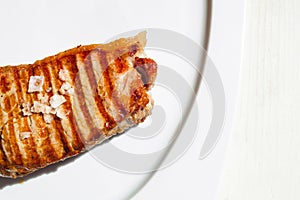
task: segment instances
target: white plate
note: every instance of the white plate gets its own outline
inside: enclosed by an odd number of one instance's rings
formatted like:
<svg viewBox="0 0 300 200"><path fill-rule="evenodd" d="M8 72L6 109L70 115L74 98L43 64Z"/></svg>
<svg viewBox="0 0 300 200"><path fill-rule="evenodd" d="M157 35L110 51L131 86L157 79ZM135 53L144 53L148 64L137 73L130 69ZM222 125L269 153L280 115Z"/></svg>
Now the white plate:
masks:
<svg viewBox="0 0 300 200"><path fill-rule="evenodd" d="M205 60L205 54L198 45L208 47L211 7L204 1L193 0L185 1L163 0L141 1L137 0L125 1L120 0L104 1L89 0L83 1L20 1L1 2L0 11L0 24L1 28L0 37L0 65L14 65L24 63L31 63L46 56L54 54L80 44L102 43L120 36L137 32L133 30L148 30L148 38L147 53L160 64L157 81L157 85L151 90L157 106L154 111L153 118L149 119L138 127L101 145L90 152L49 167L20 180L13 180L0 178L0 198L7 199L27 198L34 199L51 199L64 198L77 199L88 198L111 199L126 199L138 194L137 199L147 199L158 198L159 192L163 192L167 198L171 194L177 194L179 190L170 192L170 188L179 186L171 178L177 173L175 181L179 180L187 182L191 181L191 176L185 177L185 172L177 169L191 170L189 174L195 174L196 179L191 182L203 185L205 181L198 183L198 179L203 177L212 189L198 193L200 197L210 199L217 184L217 176L220 172L221 166L213 166L214 163L199 161L200 151L205 143L212 122L214 105L212 100L209 81L203 81L196 99L193 92L197 90L199 82L199 71L202 72L205 63L214 68L212 60ZM188 51L192 58L183 57L187 52L180 52L176 45L185 41L196 46L196 51ZM189 135L188 140L183 143L177 136L182 136L186 127L183 123L189 123L196 126L196 131ZM168 187L160 186L161 190L154 188L152 182L168 183ZM228 73L221 70L220 74L221 78L228 78ZM218 153L217 160L222 160L224 153ZM153 177L156 168L164 168ZM150 158L143 163L140 159L144 157ZM235 99L235 92L230 96L229 100ZM237 81L237 75L235 81L226 86L233 86ZM155 153L165 148L157 157ZM189 49L184 43L181 47ZM238 75L238 69L232 73ZM187 92L179 95L179 91ZM172 143L176 137L178 142ZM175 144L183 144L180 148ZM191 104L195 99L197 104ZM141 168L131 168L137 165ZM177 86L182 89L173 89ZM128 158L121 155L132 156ZM139 136L139 132L145 135ZM191 192L192 198L195 193ZM189 164L194 165L189 168Z"/></svg>

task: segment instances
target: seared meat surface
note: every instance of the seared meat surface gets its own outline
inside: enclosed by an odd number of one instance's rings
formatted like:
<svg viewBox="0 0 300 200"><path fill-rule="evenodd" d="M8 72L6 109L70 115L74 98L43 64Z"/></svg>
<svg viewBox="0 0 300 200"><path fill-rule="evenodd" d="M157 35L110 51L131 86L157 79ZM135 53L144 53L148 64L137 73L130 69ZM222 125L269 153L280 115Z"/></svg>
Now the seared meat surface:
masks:
<svg viewBox="0 0 300 200"><path fill-rule="evenodd" d="M146 33L143 32L131 38L123 38L107 44L100 44L84 46L80 46L35 62L34 64L0 67L0 175L13 178L26 175L46 166L76 155L100 143L106 139L144 121L147 116L151 114L153 103L148 91L153 86L157 71L157 64L151 59L146 57L143 49L146 42Z"/></svg>

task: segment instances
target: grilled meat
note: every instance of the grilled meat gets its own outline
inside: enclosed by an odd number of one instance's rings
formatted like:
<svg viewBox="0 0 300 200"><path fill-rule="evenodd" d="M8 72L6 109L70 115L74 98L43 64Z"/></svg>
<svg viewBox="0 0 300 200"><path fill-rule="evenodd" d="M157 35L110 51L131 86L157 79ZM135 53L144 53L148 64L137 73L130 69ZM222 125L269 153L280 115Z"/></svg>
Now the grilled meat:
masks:
<svg viewBox="0 0 300 200"><path fill-rule="evenodd" d="M106 44L80 46L35 62L34 64L0 67L0 175L14 178L26 175L46 166L76 155L100 143L106 139L127 129L143 121L151 112L153 101L147 92L153 85L157 71L157 64L151 58L146 58L143 50L146 42L146 33L142 32L132 38L122 39Z"/></svg>

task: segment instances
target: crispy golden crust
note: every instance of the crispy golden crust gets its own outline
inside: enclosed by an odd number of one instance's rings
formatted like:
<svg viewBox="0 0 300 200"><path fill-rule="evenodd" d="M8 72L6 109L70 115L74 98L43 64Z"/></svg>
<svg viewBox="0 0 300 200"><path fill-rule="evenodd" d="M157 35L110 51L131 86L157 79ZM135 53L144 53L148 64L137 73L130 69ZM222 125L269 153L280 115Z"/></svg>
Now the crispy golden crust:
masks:
<svg viewBox="0 0 300 200"><path fill-rule="evenodd" d="M143 121L151 112L153 102L147 91L153 83L156 75L157 67L155 62L148 58L138 58L143 52L146 41L144 31L134 37L125 39L120 39L107 44L80 46L46 58L29 65L8 66L0 68L0 175L14 178L25 175L51 164L76 155L101 142L107 138ZM44 81L41 91L28 93L29 81L32 76L43 77ZM54 109L54 96L63 98L64 102ZM34 105L42 105L42 111ZM47 112L46 107L53 110Z"/></svg>

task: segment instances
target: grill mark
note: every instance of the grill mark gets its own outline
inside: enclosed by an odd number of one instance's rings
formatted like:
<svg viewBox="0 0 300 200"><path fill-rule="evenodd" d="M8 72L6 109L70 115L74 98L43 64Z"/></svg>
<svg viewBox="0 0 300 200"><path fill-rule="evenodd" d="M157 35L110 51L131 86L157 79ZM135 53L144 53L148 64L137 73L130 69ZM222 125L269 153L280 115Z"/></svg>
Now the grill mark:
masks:
<svg viewBox="0 0 300 200"><path fill-rule="evenodd" d="M95 99L95 102L98 97L98 95L96 95L96 81L95 76L93 72L91 60L91 58L89 54L85 55L83 55L84 60L83 65L84 63L84 68L87 75L90 87L91 87L92 93L94 96L94 101ZM95 139L100 138L101 132L97 130L98 131L92 131L90 135L89 140L97 140ZM106 119L104 122L105 123ZM97 106L97 103L96 104Z"/></svg>
<svg viewBox="0 0 300 200"><path fill-rule="evenodd" d="M13 128L16 134L15 136L16 142L16 144L19 149L20 153L20 158L19 156L18 160L21 159L23 163L17 164L15 166L18 170L17 174L18 173L23 173L27 171L26 167L24 167L28 162L26 154L23 143L22 142L20 138L20 135L17 134L21 132L20 130L21 122L20 123L21 119L20 118L16 118L16 116L14 116L14 119L16 119L15 123L12 124L12 128Z"/></svg>
<svg viewBox="0 0 300 200"><path fill-rule="evenodd" d="M125 108L121 105L116 94L113 94L113 88L114 90L113 84L113 80L111 77L111 68L108 64L108 62L106 56L106 52L102 50L98 49L97 51L100 62L100 66L102 67L102 75L104 79L104 88L106 89L108 96L112 101L113 105L116 106L117 110L121 113L121 119L118 119L118 121L122 121L126 116L127 112Z"/></svg>
<svg viewBox="0 0 300 200"><path fill-rule="evenodd" d="M0 81L1 86L0 89L1 93L4 94L10 90L11 88L10 82L6 79L9 77L5 76L1 76Z"/></svg>
<svg viewBox="0 0 300 200"><path fill-rule="evenodd" d="M105 108L103 104L103 99L98 95L97 88L97 83L92 65L91 56L91 54L90 54L85 58L84 65L85 63L85 68L89 81L91 88L94 94L94 99L99 112L102 116L104 120L104 131L107 131L111 129L116 126L116 122L115 121L108 113ZM97 134L93 135L93 139L96 139L100 137L100 134L96 133Z"/></svg>
<svg viewBox="0 0 300 200"><path fill-rule="evenodd" d="M49 74L49 87L50 87L53 89L49 92L50 96L51 96L57 91L59 87L57 82L58 80L59 81L58 77L59 70L61 67L61 66L57 60L56 60L51 63L48 63L44 68L45 73L46 71L47 77ZM55 123L52 123L57 131L59 135L61 143L62 143L64 151L64 153L68 154L71 150L72 152L72 148L67 141L67 139L64 133L64 129L63 129L61 120L55 120ZM59 68L59 69L55 71L56 67ZM50 77L53 76L54 80ZM55 74L57 75L56 77L55 77L54 73ZM51 74L51 70L53 70L52 72ZM57 81L55 81L56 79Z"/></svg>
<svg viewBox="0 0 300 200"><path fill-rule="evenodd" d="M35 146L35 142L34 144L32 137L21 140L23 139L20 139L20 143L22 144L24 152L25 152L26 156L27 157L23 158L24 161L23 166L29 169L39 165L39 157L36 151ZM21 130L31 131L30 130L28 123L28 118L24 119L25 118L20 118L19 121L20 126L19 127L20 133L22 132Z"/></svg>
<svg viewBox="0 0 300 200"><path fill-rule="evenodd" d="M31 96L26 94L27 87L29 78L32 73L32 69L31 71L29 66L25 69L26 68L17 69L17 73L15 73L16 77L17 82L20 84L21 92L21 93L23 97L21 100L21 102L25 100L25 102L32 103ZM30 157L31 161L27 164L34 167L40 165L40 156L37 151L37 146L34 140L34 137L29 137L31 138L28 138L23 142L26 146L28 150L28 154L30 154ZM28 122L23 124L29 129L27 130L31 130L30 126L32 126L29 124L30 118L28 117L26 117L25 121ZM24 84L24 87L21 85Z"/></svg>
<svg viewBox="0 0 300 200"><path fill-rule="evenodd" d="M78 125L75 119L74 118L74 114L72 110L72 108L70 104L67 104L66 107L66 109L70 110L70 112L68 116L69 123L71 127L72 133L72 139L73 137L72 145L73 149L77 151L81 151L84 147L84 145L78 134ZM71 101L71 98L68 96L65 97L68 103L69 102Z"/></svg>
<svg viewBox="0 0 300 200"><path fill-rule="evenodd" d="M28 138L23 141L24 146L25 144L26 146L24 148L26 147L28 155L29 154L26 159L29 159L28 164L26 167L30 168L34 168L40 166L40 157L37 151L36 150L36 145L33 139L32 138Z"/></svg>
<svg viewBox="0 0 300 200"><path fill-rule="evenodd" d="M14 126L14 121L10 119L12 119L16 118L14 115L14 114L13 110L16 104L15 96L13 95L9 95L7 98L9 99L4 103L7 104L8 110L8 118L9 120L7 126L8 124L9 130L9 135L10 143L14 152L15 156L15 163L18 165L22 165L23 161L22 154L19 147L17 140L16 133ZM9 74L11 75L10 72ZM10 85L9 87L11 87Z"/></svg>
<svg viewBox="0 0 300 200"><path fill-rule="evenodd" d="M56 147L53 147L56 152L58 158L63 157L66 153L67 150L68 152L68 147L64 144L64 140L61 136L60 132L57 127L56 124L56 123L51 122L53 123L47 124L47 128L49 132L49 133L53 134L53 135L55 142L59 141L59 145L56 145ZM40 67L41 72L45 79L43 88L45 92L48 88L52 88L51 77L51 76L50 72L48 68L49 64L47 63L43 63ZM47 94L50 98L53 94L52 90L51 89ZM51 139L50 140L52 143ZM55 149L58 148L60 149Z"/></svg>
<svg viewBox="0 0 300 200"><path fill-rule="evenodd" d="M97 52L99 57L100 63L100 65L102 69L102 75L104 78L104 82L105 88L108 94L108 97L111 98L112 94L113 87L109 72L108 68L109 68L108 62L106 56L106 52L102 50L97 50Z"/></svg>
<svg viewBox="0 0 300 200"><path fill-rule="evenodd" d="M3 148L3 152L6 158L6 160L9 162L6 164L11 165L9 164L13 163L12 156L12 150L10 144L7 128L8 123L7 125L7 123L2 127L1 132L1 145Z"/></svg>
<svg viewBox="0 0 300 200"><path fill-rule="evenodd" d="M6 118L5 114L1 108L0 111L0 128L2 128L2 127L5 123L5 116ZM3 94L0 95L1 101L3 97ZM0 109L1 107L1 102L0 104ZM0 86L1 88L1 84Z"/></svg>
<svg viewBox="0 0 300 200"><path fill-rule="evenodd" d="M69 147L68 143L63 132L61 131L59 131L60 135L60 137L63 147L64 151L64 155L63 156L65 155L69 155L72 151ZM56 129L61 130L63 130L63 127L61 123L61 120L57 118L54 118L54 122L51 123L54 124Z"/></svg>
<svg viewBox="0 0 300 200"><path fill-rule="evenodd" d="M87 106L85 100L85 95L83 91L83 86L80 77L80 73L79 71L78 77L75 82L75 89L74 87L75 93L80 103L80 108L82 112L85 119L87 125L90 130L89 131L89 136L91 132L92 133L99 131L97 129L92 122L92 118L90 114ZM79 70L79 67L77 63L76 61L76 65ZM81 67L86 67L84 66L83 66Z"/></svg>
<svg viewBox="0 0 300 200"><path fill-rule="evenodd" d="M28 69L28 80L26 84L26 88L28 88L28 87L30 76L34 76L34 70L32 65L30 65L30 67ZM31 98L29 98L30 100L30 104L33 104L34 99L34 95L35 96L37 95L34 93L28 93L28 96Z"/></svg>
<svg viewBox="0 0 300 200"><path fill-rule="evenodd" d="M0 136L0 154L1 158L0 162L0 166L4 168L6 167L8 163L8 159L6 154L4 150L3 143L4 141L2 137L2 131L1 129Z"/></svg>
<svg viewBox="0 0 300 200"><path fill-rule="evenodd" d="M50 137L51 132L48 129L46 123L45 123L43 118L42 115L38 114L34 114L33 117L38 125L41 126L41 133L40 131L42 141L41 145L43 148L43 153L45 157L46 155L46 161L49 162L49 161L51 162L57 159L58 156L53 146L52 145ZM40 65L36 65L38 66L34 66L33 69L34 75L38 75L39 76L43 75L41 72L43 71L40 69ZM38 100L37 95L36 93L34 96L34 100Z"/></svg>
<svg viewBox="0 0 300 200"><path fill-rule="evenodd" d="M120 117L119 121L123 121L126 117L126 116L128 113L126 109L124 107L121 102L121 100L119 100L118 92L115 91L117 90L113 90L111 98L113 103L116 107L118 111L119 111L121 115L120 114L121 118ZM108 70L109 78L114 76L114 71L112 67L110 66L109 65L107 72ZM127 65L127 71L129 67ZM110 80L113 81L113 79ZM113 83L112 85L114 85Z"/></svg>
<svg viewBox="0 0 300 200"><path fill-rule="evenodd" d="M5 118L3 111L2 111L2 109L0 109L0 128L3 128L1 126L3 126L4 125L4 118ZM1 98L2 98L2 94L1 94ZM1 132L0 132L0 136L1 136ZM1 104L0 104L0 107L1 107ZM1 130L0 131L1 131Z"/></svg>
<svg viewBox="0 0 300 200"><path fill-rule="evenodd" d="M45 81L44 82L44 88L43 88L46 92L46 90L51 87L52 89L51 76L50 72L48 68L48 66L47 68L48 62L47 64L43 63L41 66L41 69L42 73L44 76ZM48 94L53 95L53 93L51 89L48 93Z"/></svg>
<svg viewBox="0 0 300 200"><path fill-rule="evenodd" d="M15 78L16 91L18 99L19 104L21 101L22 103L22 89L20 81L20 77L18 73L19 69L18 68L14 68L13 72L14 80Z"/></svg>
<svg viewBox="0 0 300 200"><path fill-rule="evenodd" d="M19 109L14 109L15 112L12 114L16 115L14 117L17 121L16 120L16 125L13 127L16 129L15 132L19 132L19 135L24 130L28 131L30 130L28 125L27 120L21 117L19 111L20 113L20 107L16 107ZM18 75L18 71L17 69L13 69L12 71L14 80L13 82L15 87L15 93L17 101L13 103L15 103L18 106L20 106L20 102L22 101L22 91L20 83L20 78ZM31 163L31 159L29 158L28 153L26 150L26 146L20 138L20 136L16 136L17 142L20 152L22 156L23 164L25 165L29 163Z"/></svg>
<svg viewBox="0 0 300 200"><path fill-rule="evenodd" d="M84 145L79 137L78 132L78 125L76 121L74 119L74 114L72 110L71 101L71 100L70 96L65 96L66 100L66 103L63 104L67 110L70 111L69 115L67 119L68 120L68 124L71 128L72 134L72 148L77 151L81 151L84 146ZM73 72L77 71L75 67L76 67L76 59L72 61L67 65L66 66L71 68L72 69L67 69L70 75L70 78L73 83L74 83L72 76L74 76ZM59 65L62 70L65 66L63 64L61 60L58 60Z"/></svg>
<svg viewBox="0 0 300 200"><path fill-rule="evenodd" d="M4 155L7 161L6 169L9 169L9 166L13 164L14 164L13 158L11 157L13 157L12 148L10 144L10 137L6 134L8 134L7 128L7 124L2 128L2 132L1 137L2 138L1 143L1 147L2 145Z"/></svg>
<svg viewBox="0 0 300 200"><path fill-rule="evenodd" d="M7 121L8 120L9 120L8 116L8 112L12 111L11 110L11 108L9 104L8 105L8 101L10 101L10 93L9 95L10 85L9 87L10 81L8 80L9 74L8 76L9 71L5 72L4 71L3 76L1 73L0 82L0 99L1 97L0 104L0 112L1 116L0 121L0 126L4 125Z"/></svg>
<svg viewBox="0 0 300 200"><path fill-rule="evenodd" d="M17 142L16 135L15 135L16 133L14 129L13 121L11 120L9 120L6 126L7 126L8 130L7 134L9 139L8 144L11 148L12 158L13 156L12 160L14 164L21 165L23 162L22 156L18 145ZM12 111L8 112L8 119L12 119L14 118L13 113L14 112L10 112ZM11 101L6 101L7 105L7 106L11 108ZM11 97L10 99L12 99Z"/></svg>
<svg viewBox="0 0 300 200"><path fill-rule="evenodd" d="M35 144L35 148L39 157L39 161L38 165L40 166L44 166L45 165L47 161L47 156L45 159L44 149L40 147L43 146L43 142L38 142L44 139L40 136L43 136L44 132L40 131L36 134L32 134L32 137ZM35 129L37 131L43 128L40 123L40 121L37 117L37 114L36 114L29 116L31 129L32 131L33 129L33 133L35 133ZM26 102L28 102L32 105L34 100L37 99L37 94L33 93L29 93L27 96L29 97L29 101ZM34 67L33 65L29 65L28 70L28 79L29 81L29 77L35 75L34 71ZM28 86L28 81L26 86L27 88Z"/></svg>
<svg viewBox="0 0 300 200"><path fill-rule="evenodd" d="M75 82L76 75L78 74L78 69L76 63L76 57L74 56L66 56L68 57L64 57L60 59L60 61L65 63L67 63L62 66L66 67L64 68L68 70L72 84L76 83Z"/></svg>
<svg viewBox="0 0 300 200"><path fill-rule="evenodd" d="M7 95L3 98L3 102L4 106L3 104L3 110L8 113L12 112L11 111L11 107L12 109L10 102L10 100L12 96L10 94L9 96Z"/></svg>
<svg viewBox="0 0 300 200"><path fill-rule="evenodd" d="M72 131L72 136L73 140L72 142L72 146L74 150L80 151L84 148L84 144L80 135L79 136L80 130L79 125L77 121L75 119L74 113L72 107L72 105L74 101L75 96L72 98L69 96L64 97L66 98L67 102L72 102L69 104L67 104L67 109L70 110L69 117L69 123L71 127ZM75 56L67 56L69 57L65 57L61 58L62 65L69 73L71 84L71 85L75 85L75 78L78 73L78 69L76 64L76 60ZM63 63L64 61L64 65Z"/></svg>

